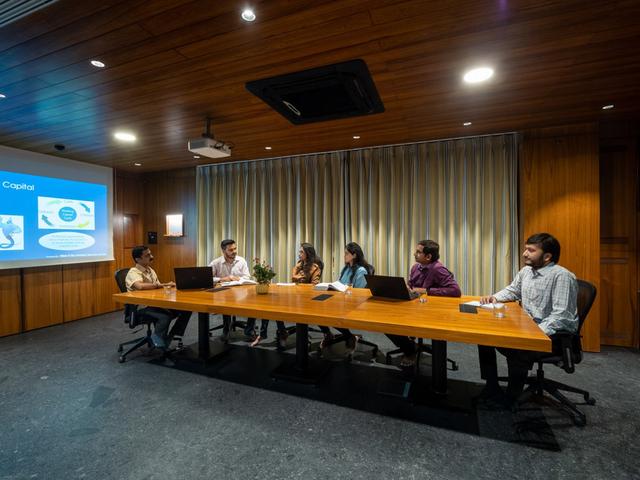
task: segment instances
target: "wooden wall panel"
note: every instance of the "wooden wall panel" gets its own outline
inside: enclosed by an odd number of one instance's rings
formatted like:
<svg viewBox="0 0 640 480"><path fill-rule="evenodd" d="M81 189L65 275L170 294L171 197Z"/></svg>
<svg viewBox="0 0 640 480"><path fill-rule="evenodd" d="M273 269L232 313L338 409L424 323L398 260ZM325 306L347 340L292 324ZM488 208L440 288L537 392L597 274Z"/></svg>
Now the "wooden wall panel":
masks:
<svg viewBox="0 0 640 480"><path fill-rule="evenodd" d="M600 291L600 228L599 165L597 129L593 124L574 127L563 127L526 132L523 138L520 179L522 241L535 232L549 232L558 238L562 248L560 264L575 273L577 277L593 283ZM582 330L584 350L600 351L600 302L599 295Z"/></svg>
<svg viewBox="0 0 640 480"><path fill-rule="evenodd" d="M95 264L94 283L93 288L95 291L95 308L94 315L105 313L119 309L121 306L115 303L112 298L112 294L119 291L115 282L114 275L116 268L116 262L101 262Z"/></svg>
<svg viewBox="0 0 640 480"><path fill-rule="evenodd" d="M640 210L639 175L638 124L633 128L631 123L617 123L612 125L604 125L601 132L600 149L601 217L601 334L602 344L635 347L640 346L640 318L638 308L640 292L638 277L638 227Z"/></svg>
<svg viewBox="0 0 640 480"><path fill-rule="evenodd" d="M93 315L95 311L95 294L94 283L95 265L92 263L86 264L66 265L62 266L63 298L64 321L70 321L88 317Z"/></svg>
<svg viewBox="0 0 640 480"><path fill-rule="evenodd" d="M196 205L195 168L183 169L152 174L145 177L144 220L144 232L151 231L158 231L158 244L150 246L155 258L153 267L156 271L161 281L174 280L174 267L189 266L195 266L197 261L196 214ZM184 217L184 237L176 238L164 237L166 220L164 215L182 213Z"/></svg>
<svg viewBox="0 0 640 480"><path fill-rule="evenodd" d="M15 334L20 332L21 328L21 273L19 269L10 269L8 270L0 270L0 303L1 307L0 318L0 336Z"/></svg>
<svg viewBox="0 0 640 480"><path fill-rule="evenodd" d="M49 266L23 269L23 291L24 313L24 331L63 323L63 283L62 266Z"/></svg>

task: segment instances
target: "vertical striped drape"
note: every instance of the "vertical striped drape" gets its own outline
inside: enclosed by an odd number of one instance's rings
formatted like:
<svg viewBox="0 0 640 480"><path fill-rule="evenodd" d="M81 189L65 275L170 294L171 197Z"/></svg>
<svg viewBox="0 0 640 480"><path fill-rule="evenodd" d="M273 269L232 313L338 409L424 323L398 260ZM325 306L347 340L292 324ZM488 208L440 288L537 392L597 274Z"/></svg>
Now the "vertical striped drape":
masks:
<svg viewBox="0 0 640 480"><path fill-rule="evenodd" d="M441 260L456 276L465 294L481 294L495 291L511 281L518 267L517 170L517 136L508 134L322 154L198 167L197 182L198 214L198 263L205 264L220 254L219 243L224 237L237 240L241 256L265 258L275 266L278 281L288 281L300 242L307 241L314 244L325 262L324 282L336 279L342 266L343 246L348 240L359 243L378 274L406 276L413 261L412 253L418 240L431 238L441 244Z"/></svg>
<svg viewBox="0 0 640 480"><path fill-rule="evenodd" d="M239 255L246 257L251 266L251 260L256 256L272 264L277 274L276 281L290 281L290 273L296 261L300 242L311 242L325 262L324 277L331 278L342 262L341 247L344 243L343 184L344 152L318 155L277 159L264 161L225 164L199 167L197 173L198 237L198 264L205 264L221 254L220 243L224 238L233 238L238 244Z"/></svg>

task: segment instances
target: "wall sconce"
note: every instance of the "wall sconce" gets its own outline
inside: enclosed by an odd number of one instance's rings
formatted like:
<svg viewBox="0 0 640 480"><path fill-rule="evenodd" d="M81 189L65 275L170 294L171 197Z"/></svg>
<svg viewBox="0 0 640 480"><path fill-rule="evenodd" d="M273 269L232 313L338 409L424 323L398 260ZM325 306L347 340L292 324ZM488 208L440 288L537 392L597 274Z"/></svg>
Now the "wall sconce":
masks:
<svg viewBox="0 0 640 480"><path fill-rule="evenodd" d="M184 236L183 229L183 214L170 214L166 216L166 230L165 237L180 237Z"/></svg>

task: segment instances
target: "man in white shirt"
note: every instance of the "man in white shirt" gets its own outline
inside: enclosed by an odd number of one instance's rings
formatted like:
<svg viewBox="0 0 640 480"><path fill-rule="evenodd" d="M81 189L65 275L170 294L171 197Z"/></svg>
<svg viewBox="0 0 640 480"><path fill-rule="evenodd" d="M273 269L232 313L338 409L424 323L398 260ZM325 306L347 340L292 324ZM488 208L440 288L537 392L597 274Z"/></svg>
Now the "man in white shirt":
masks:
<svg viewBox="0 0 640 480"><path fill-rule="evenodd" d="M250 279L250 272L246 260L237 254L237 245L234 239L226 239L221 242L221 247L223 255L211 261L209 265L212 268L214 284L220 282L237 281L243 279ZM248 318L244 333L248 338L249 341L253 341L255 334L255 318ZM227 341L231 324L231 315L223 315L223 329L222 340Z"/></svg>
<svg viewBox="0 0 640 480"><path fill-rule="evenodd" d="M169 346L174 336L183 336L192 312L139 305L136 312L156 319L154 332L151 337L154 346L164 350ZM157 289L166 286L175 286L174 282L161 283L158 279L156 272L150 266L154 258L149 248L144 245L132 248L132 256L135 263L134 267L130 269L125 280L127 291ZM171 331L168 335L167 333L170 323L175 317L177 319Z"/></svg>

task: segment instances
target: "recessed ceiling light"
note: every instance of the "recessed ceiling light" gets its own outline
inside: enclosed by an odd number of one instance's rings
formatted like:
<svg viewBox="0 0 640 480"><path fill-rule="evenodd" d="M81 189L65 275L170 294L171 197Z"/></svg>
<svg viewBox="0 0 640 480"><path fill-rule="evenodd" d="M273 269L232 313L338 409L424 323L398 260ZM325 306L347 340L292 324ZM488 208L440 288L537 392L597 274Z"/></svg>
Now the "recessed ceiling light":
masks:
<svg viewBox="0 0 640 480"><path fill-rule="evenodd" d="M104 68L106 65L102 62L98 60L91 60L90 63L95 67L100 68Z"/></svg>
<svg viewBox="0 0 640 480"><path fill-rule="evenodd" d="M265 146L265 150L272 150L272 147L270 146Z"/></svg>
<svg viewBox="0 0 640 480"><path fill-rule="evenodd" d="M242 19L248 22L253 22L256 18L256 16L252 9L245 9L242 13L241 15Z"/></svg>
<svg viewBox="0 0 640 480"><path fill-rule="evenodd" d="M472 122L465 122L464 121L463 126L468 126L472 125Z"/></svg>
<svg viewBox="0 0 640 480"><path fill-rule="evenodd" d="M134 165L135 166L140 167L138 166L142 166L142 163L135 162Z"/></svg>
<svg viewBox="0 0 640 480"><path fill-rule="evenodd" d="M199 159L202 158L198 155L194 155L193 158L195 159Z"/></svg>
<svg viewBox="0 0 640 480"><path fill-rule="evenodd" d="M603 106L602 109L605 110L613 109L614 107L614 105L613 104L610 104Z"/></svg>
<svg viewBox="0 0 640 480"><path fill-rule="evenodd" d="M1 93L0 94L0 99L2 99L6 98L6 95L5 95Z"/></svg>
<svg viewBox="0 0 640 480"><path fill-rule="evenodd" d="M118 140L125 142L134 142L138 139L137 138L133 133L119 131L114 133L114 137Z"/></svg>
<svg viewBox="0 0 640 480"><path fill-rule="evenodd" d="M489 67L480 67L469 70L465 73L463 78L465 82L473 84L485 81L492 77L494 73L493 69Z"/></svg>
<svg viewBox="0 0 640 480"><path fill-rule="evenodd" d="M352 138L357 140L358 139L362 138L358 135L354 135Z"/></svg>

